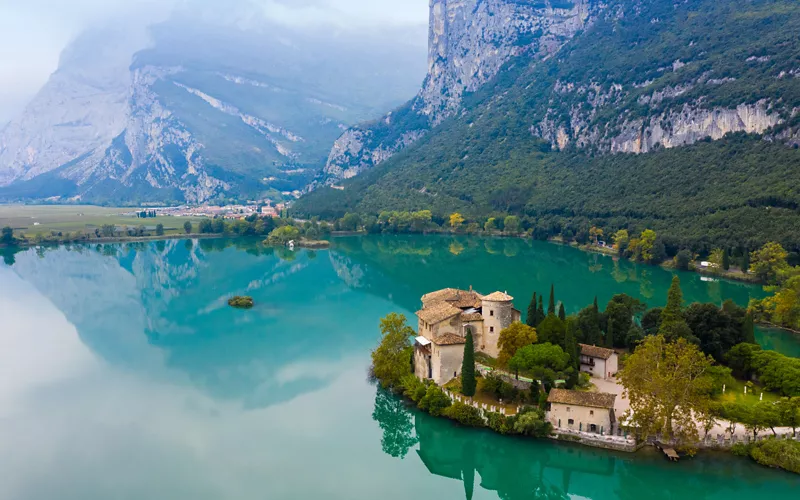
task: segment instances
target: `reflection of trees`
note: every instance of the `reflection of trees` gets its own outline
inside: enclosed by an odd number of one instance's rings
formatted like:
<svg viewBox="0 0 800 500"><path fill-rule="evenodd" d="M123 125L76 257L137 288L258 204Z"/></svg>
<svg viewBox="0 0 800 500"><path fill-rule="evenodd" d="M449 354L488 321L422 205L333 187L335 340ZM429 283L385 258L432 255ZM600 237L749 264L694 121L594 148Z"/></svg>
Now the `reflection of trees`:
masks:
<svg viewBox="0 0 800 500"><path fill-rule="evenodd" d="M406 408L402 399L379 387L376 393L374 411L372 417L379 425L383 432L383 436L381 441L383 452L395 458L404 458L410 449L417 443L417 439L413 435L413 426L412 415Z"/></svg>
<svg viewBox="0 0 800 500"><path fill-rule="evenodd" d="M464 245L463 245L458 241L454 241L449 245L449 249L450 253L457 256L461 254L465 249Z"/></svg>
<svg viewBox="0 0 800 500"><path fill-rule="evenodd" d="M640 291L641 295L647 299L653 299L654 294L653 284L651 278L651 272L642 268L640 276Z"/></svg>
<svg viewBox="0 0 800 500"><path fill-rule="evenodd" d="M614 259L614 268L611 274L616 283L623 283L628 281L628 274L621 268L620 264L619 259Z"/></svg>

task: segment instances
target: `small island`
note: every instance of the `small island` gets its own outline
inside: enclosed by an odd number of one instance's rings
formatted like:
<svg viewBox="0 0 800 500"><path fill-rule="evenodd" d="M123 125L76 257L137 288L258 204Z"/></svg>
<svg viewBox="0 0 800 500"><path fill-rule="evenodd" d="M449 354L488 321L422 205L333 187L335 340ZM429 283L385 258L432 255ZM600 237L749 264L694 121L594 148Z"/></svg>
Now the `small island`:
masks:
<svg viewBox="0 0 800 500"><path fill-rule="evenodd" d="M252 297L246 296L235 296L228 300L228 305L235 308L242 309L250 309L254 307L254 301Z"/></svg>

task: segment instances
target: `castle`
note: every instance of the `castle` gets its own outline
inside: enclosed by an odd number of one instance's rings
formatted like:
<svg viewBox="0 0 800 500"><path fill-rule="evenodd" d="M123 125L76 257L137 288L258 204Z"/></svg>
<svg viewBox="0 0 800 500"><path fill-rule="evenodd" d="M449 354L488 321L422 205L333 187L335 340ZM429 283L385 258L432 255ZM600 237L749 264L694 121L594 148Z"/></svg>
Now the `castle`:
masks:
<svg viewBox="0 0 800 500"><path fill-rule="evenodd" d="M460 375L467 332L472 333L476 352L482 352L495 358L499 355L498 339L501 331L521 319L521 312L513 307L513 298L506 293L497 292L484 296L471 289L468 291L449 288L427 294L422 297L422 309L416 313L418 320L418 335L415 340L414 351L414 373L421 379L430 379L440 386Z"/></svg>

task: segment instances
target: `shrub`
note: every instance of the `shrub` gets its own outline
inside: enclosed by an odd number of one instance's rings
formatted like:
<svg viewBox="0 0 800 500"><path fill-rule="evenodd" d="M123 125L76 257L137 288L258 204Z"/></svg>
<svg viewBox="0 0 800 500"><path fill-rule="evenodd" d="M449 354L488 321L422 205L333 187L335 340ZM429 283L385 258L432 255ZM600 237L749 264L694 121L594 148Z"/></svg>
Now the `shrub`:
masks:
<svg viewBox="0 0 800 500"><path fill-rule="evenodd" d="M731 447L731 451L734 455L742 457L746 457L750 456L750 451L751 445L746 444L742 443L736 443Z"/></svg>
<svg viewBox="0 0 800 500"><path fill-rule="evenodd" d="M426 385L418 378L413 374L406 374L401 378L400 383L404 396L417 403L424 397L427 391Z"/></svg>
<svg viewBox="0 0 800 500"><path fill-rule="evenodd" d="M249 309L254 307L254 301L252 297L246 296L235 296L228 300L228 305L235 308L245 309Z"/></svg>
<svg viewBox="0 0 800 500"><path fill-rule="evenodd" d="M449 397L438 387L434 385L430 385L427 389L425 395L420 400L418 404L419 408L427 412L433 416L441 416L446 408L450 407L452 403Z"/></svg>
<svg viewBox="0 0 800 500"><path fill-rule="evenodd" d="M767 439L757 443L750 448L750 456L757 462L762 465L778 468L800 474L800 442L792 440Z"/></svg>
<svg viewBox="0 0 800 500"><path fill-rule="evenodd" d="M442 414L448 418L456 421L465 426L478 427L482 427L486 425L478 409L460 402L456 402L444 410Z"/></svg>
<svg viewBox="0 0 800 500"><path fill-rule="evenodd" d="M547 437L552 431L552 425L544 419L544 411L538 408L531 408L526 410L518 416L514 425L515 432L523 435L539 437Z"/></svg>

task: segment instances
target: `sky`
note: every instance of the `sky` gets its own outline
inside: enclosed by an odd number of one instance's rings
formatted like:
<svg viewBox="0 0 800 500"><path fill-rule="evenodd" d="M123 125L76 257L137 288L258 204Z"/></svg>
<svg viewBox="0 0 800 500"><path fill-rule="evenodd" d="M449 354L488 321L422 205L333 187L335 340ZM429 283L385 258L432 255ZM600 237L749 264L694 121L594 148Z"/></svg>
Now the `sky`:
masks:
<svg viewBox="0 0 800 500"><path fill-rule="evenodd" d="M0 0L0 127L22 112L27 103L43 85L51 73L57 68L59 56L66 45L83 30L115 18L137 19L147 22L163 19L176 4L190 2L228 9L232 0ZM385 25L408 26L428 24L428 0L237 0L253 2L265 11L270 18L292 25L305 25L311 23L332 23L344 28L366 28Z"/></svg>

